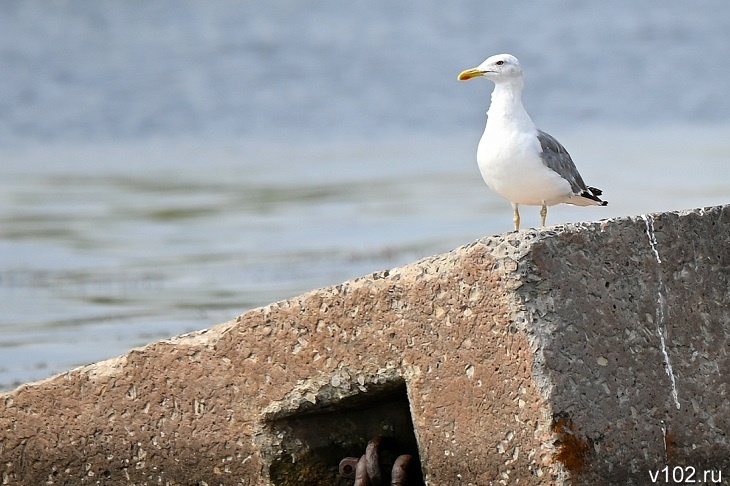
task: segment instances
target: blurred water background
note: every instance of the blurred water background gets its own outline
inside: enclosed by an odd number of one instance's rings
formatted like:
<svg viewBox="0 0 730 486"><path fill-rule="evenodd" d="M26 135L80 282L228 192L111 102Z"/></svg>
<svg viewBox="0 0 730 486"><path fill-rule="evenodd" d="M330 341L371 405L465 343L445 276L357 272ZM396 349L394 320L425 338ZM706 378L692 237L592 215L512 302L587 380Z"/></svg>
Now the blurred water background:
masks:
<svg viewBox="0 0 730 486"><path fill-rule="evenodd" d="M60 1L0 1L0 388L5 389L79 365L121 354L132 347L229 320L247 309L466 244L479 237L511 230L511 207L483 185L474 158L493 85L484 79L456 82L456 74L497 52L517 54L527 71L525 102L536 123L566 144L587 182L602 188L611 205L605 208L551 207L548 224L730 203L730 28L730 5L724 0L646 2L510 1L311 1ZM523 225L538 225L538 208L523 209Z"/></svg>

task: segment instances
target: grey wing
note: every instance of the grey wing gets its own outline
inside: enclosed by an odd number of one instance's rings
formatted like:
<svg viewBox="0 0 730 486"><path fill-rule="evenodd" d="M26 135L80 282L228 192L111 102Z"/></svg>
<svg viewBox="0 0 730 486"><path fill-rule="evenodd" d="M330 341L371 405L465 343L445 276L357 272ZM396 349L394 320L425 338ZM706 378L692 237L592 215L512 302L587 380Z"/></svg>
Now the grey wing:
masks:
<svg viewBox="0 0 730 486"><path fill-rule="evenodd" d="M586 186L575 165L566 149L553 137L542 130L538 130L538 136L542 149L541 157L545 165L556 172L570 183L571 187L575 194L581 194L587 190Z"/></svg>

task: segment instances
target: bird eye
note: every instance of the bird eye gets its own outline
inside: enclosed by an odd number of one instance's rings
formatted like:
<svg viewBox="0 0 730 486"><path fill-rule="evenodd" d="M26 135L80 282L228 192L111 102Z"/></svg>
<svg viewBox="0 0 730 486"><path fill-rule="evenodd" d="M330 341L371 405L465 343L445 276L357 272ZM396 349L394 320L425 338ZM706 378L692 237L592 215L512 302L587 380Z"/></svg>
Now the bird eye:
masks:
<svg viewBox="0 0 730 486"><path fill-rule="evenodd" d="M494 64L499 65L503 65L504 63L504 61L502 60L498 61Z"/></svg>

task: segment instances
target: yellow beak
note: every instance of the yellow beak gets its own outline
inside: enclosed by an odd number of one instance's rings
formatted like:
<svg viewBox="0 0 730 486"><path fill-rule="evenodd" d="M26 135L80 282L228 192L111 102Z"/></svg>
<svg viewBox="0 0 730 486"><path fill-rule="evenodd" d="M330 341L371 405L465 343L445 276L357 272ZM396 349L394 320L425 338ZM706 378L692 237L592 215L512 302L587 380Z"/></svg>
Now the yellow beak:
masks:
<svg viewBox="0 0 730 486"><path fill-rule="evenodd" d="M473 68L462 71L458 76L458 80L467 80L476 77L482 76L484 73L476 68Z"/></svg>

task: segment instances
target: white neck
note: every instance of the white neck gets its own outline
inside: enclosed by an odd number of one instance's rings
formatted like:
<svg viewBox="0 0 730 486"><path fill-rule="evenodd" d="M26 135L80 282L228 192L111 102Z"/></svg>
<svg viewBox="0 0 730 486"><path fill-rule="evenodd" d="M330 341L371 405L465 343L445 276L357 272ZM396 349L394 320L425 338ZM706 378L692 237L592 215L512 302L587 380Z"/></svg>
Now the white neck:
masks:
<svg viewBox="0 0 730 486"><path fill-rule="evenodd" d="M528 129L536 129L534 124L523 106L521 97L524 84L522 78L518 78L510 81L495 83L495 87L491 96L491 103L487 113L488 117L487 128L500 128L515 127L523 130Z"/></svg>

